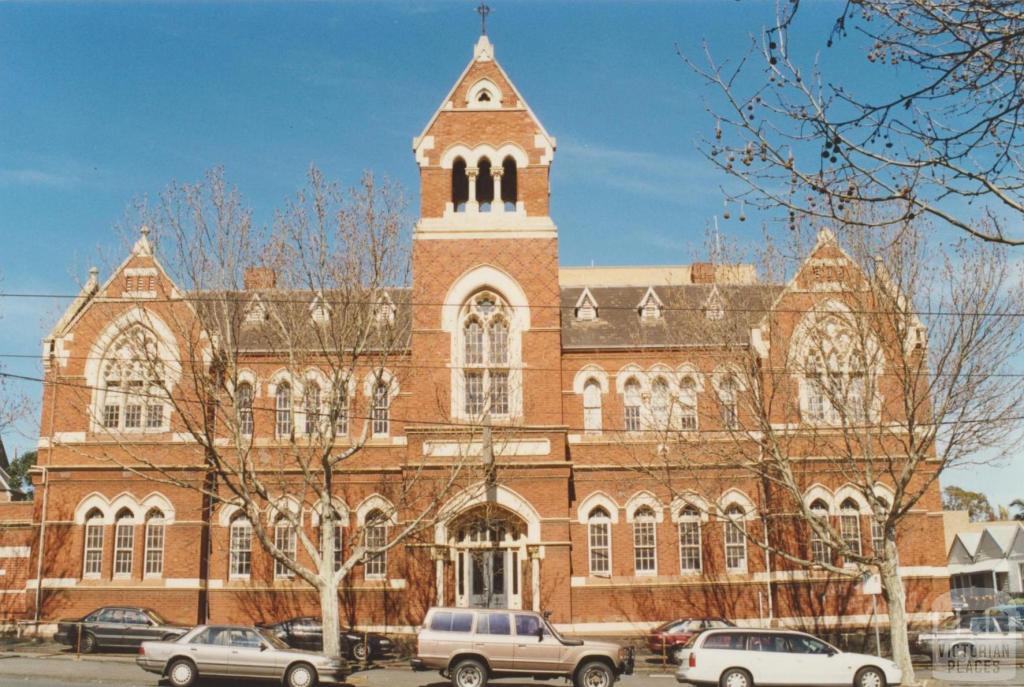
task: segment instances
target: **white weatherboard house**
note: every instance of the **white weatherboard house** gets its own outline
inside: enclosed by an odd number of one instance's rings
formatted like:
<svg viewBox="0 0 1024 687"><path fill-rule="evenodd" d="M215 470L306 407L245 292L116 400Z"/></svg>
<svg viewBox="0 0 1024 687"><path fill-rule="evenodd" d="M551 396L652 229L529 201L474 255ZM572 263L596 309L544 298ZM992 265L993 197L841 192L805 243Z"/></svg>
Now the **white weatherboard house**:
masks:
<svg viewBox="0 0 1024 687"><path fill-rule="evenodd" d="M1024 595L1024 523L1014 522L989 523L977 531L961 531L955 535L947 557L954 595L959 590L983 588L993 589L1013 595Z"/></svg>

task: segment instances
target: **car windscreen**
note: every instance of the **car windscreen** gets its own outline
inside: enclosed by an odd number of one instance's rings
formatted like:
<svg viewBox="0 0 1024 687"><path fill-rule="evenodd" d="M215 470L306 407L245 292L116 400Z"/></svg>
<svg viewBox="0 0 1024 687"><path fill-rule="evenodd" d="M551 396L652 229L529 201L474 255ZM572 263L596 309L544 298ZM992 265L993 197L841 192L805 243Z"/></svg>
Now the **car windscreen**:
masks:
<svg viewBox="0 0 1024 687"><path fill-rule="evenodd" d="M270 631L264 628L258 628L258 632L263 639L272 647L279 650L288 650L290 649L289 645L275 635Z"/></svg>
<svg viewBox="0 0 1024 687"><path fill-rule="evenodd" d="M156 612L151 610L147 610L146 612L150 618L160 625L165 625L169 624L166 619Z"/></svg>

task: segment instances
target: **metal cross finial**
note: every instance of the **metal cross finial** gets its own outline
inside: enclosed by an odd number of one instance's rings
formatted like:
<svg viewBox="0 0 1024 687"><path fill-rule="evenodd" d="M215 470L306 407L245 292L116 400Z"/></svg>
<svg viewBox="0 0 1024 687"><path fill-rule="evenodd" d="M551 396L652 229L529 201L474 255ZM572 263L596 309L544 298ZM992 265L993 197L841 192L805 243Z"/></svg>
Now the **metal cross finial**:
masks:
<svg viewBox="0 0 1024 687"><path fill-rule="evenodd" d="M483 2L475 9L480 14L481 18L481 34L486 36L486 23L487 15L491 12L491 8Z"/></svg>

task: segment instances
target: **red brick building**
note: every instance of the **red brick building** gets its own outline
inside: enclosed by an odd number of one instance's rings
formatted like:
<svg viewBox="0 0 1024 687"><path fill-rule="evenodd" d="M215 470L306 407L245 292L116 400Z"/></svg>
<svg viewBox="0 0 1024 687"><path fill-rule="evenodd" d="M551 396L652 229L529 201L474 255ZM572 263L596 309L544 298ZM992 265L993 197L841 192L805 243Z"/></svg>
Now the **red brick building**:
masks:
<svg viewBox="0 0 1024 687"><path fill-rule="evenodd" d="M355 531L390 503L383 484L414 462L458 455L467 445L444 427L475 417L486 398L495 429L496 481L486 504L453 494L430 538L394 548L385 557L357 569L341 590L346 615L362 625L400 627L418 623L429 604L495 605L552 610L556 622L580 631L619 631L686 614L713 614L749 621L774 619L864 623L871 604L852 583L786 567L729 529L734 520L752 528L766 505L760 484L730 472L675 494L630 466L637 454L656 455L662 438L646 430L670 399L681 410L673 429L696 460L731 441L729 424L743 421L729 373L739 354L784 350L815 315L838 300L832 268L850 261L826 231L793 280L783 285L759 282L752 266L699 264L652 268L559 268L557 228L549 212L549 174L557 146L494 57L493 46L482 36L472 59L412 147L421 173L420 217L412 237L413 284L392 292L393 307L412 326L382 395L370 377L351 382L352 426L376 421L367 446L337 475L343 530ZM10 515L32 524L0 532L0 564L8 615L54 619L113 602L149 605L175 620L263 621L316 610L316 596L301 583L280 574L232 508L207 508L197 492L135 476L115 458L127 443L161 464L199 471L195 444L169 407L112 403L110 371L122 333L145 320L163 357L173 361L186 345L167 323L167 304L180 296L144 233L122 266L102 284L95 274L44 343L45 384L33 513ZM901 564L912 614L927 614L936 595L948 590L939 491L936 483L901 531ZM254 353L245 375L254 405L253 441L271 453L276 447L274 406L288 381L274 361ZM865 548L873 545L871 512L859 491L830 473L808 476L808 495L847 517ZM483 505L502 514L501 527L473 528L472 513ZM273 293L273 274L253 271L247 285L255 293ZM777 317L770 349L762 338L764 317Z"/></svg>

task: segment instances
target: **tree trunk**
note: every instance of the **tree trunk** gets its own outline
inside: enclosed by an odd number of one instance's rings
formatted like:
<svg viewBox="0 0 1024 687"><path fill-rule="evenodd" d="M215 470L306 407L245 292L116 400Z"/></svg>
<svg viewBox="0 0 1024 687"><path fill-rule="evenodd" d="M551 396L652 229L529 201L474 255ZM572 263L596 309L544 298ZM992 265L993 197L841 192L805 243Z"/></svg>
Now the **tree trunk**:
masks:
<svg viewBox="0 0 1024 687"><path fill-rule="evenodd" d="M320 599L323 645L323 654L333 658L341 658L340 633L340 609L337 588L330 584L333 574L321 577L328 581L319 588Z"/></svg>
<svg viewBox="0 0 1024 687"><path fill-rule="evenodd" d="M902 580L899 575L898 558L896 552L896 542L891 539L886 542L886 559L880 567L880 580L887 604L888 611L892 660L903 670L903 684L914 684L916 680L910 651L906 610L906 597Z"/></svg>

